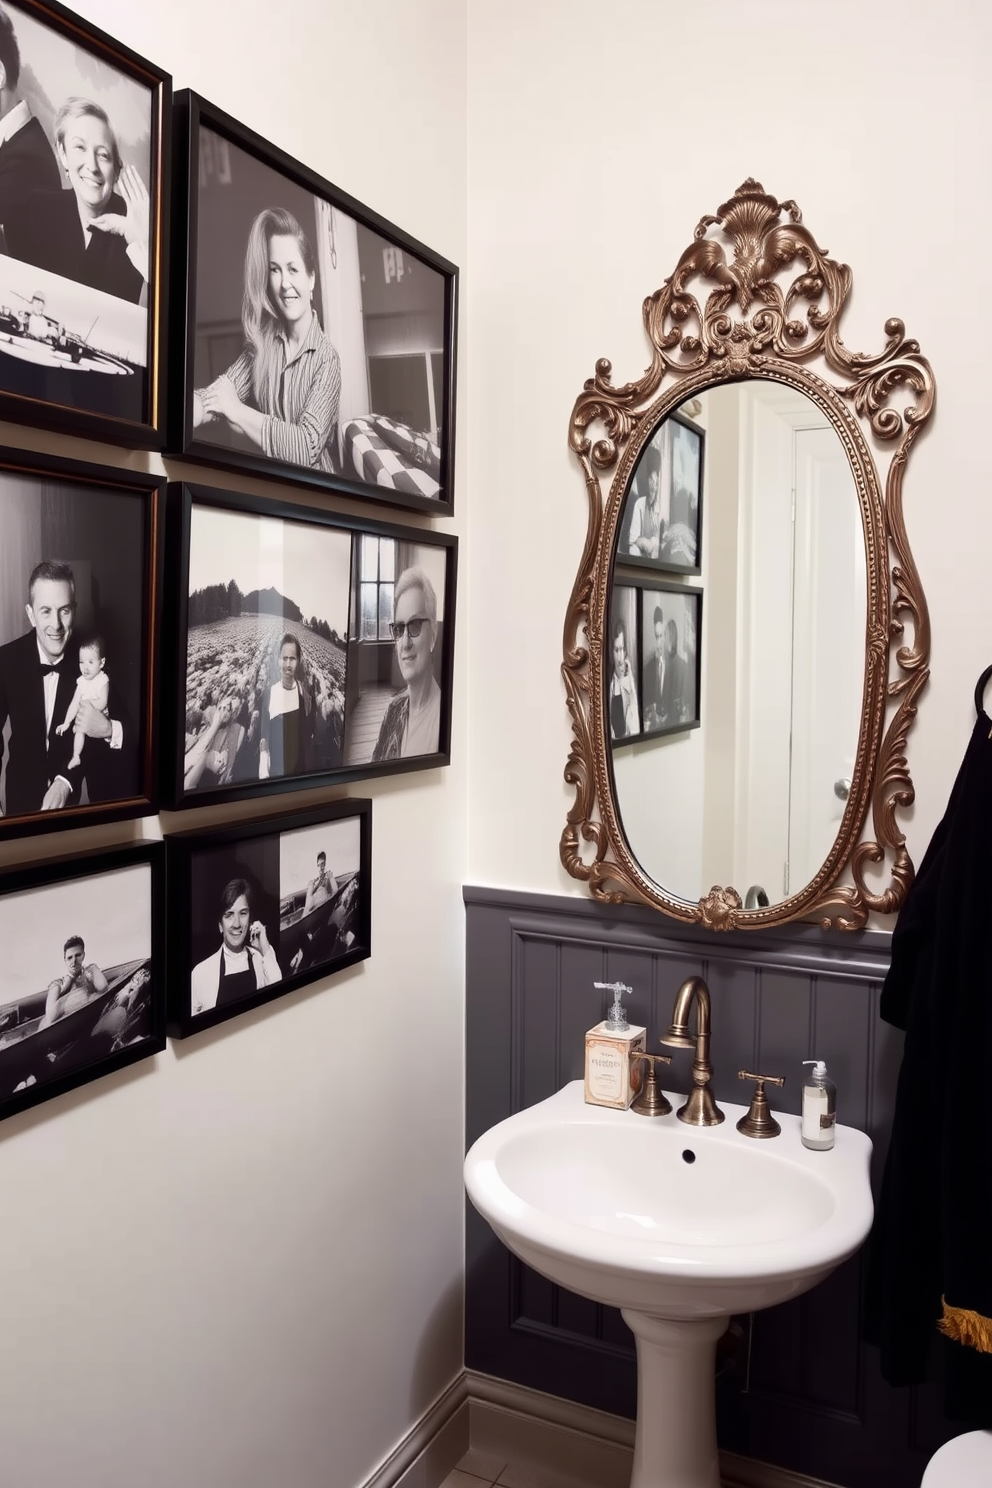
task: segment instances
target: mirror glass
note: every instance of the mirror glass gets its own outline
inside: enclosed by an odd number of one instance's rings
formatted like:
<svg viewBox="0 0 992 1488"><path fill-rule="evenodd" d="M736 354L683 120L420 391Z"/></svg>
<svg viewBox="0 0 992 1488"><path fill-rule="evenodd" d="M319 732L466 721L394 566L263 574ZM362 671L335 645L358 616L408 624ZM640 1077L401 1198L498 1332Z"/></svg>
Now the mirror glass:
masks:
<svg viewBox="0 0 992 1488"><path fill-rule="evenodd" d="M617 524L604 659L605 709L617 807L630 850L647 876L673 897L695 902L714 885L732 884L751 909L777 904L802 889L819 871L838 835L854 768L862 713L867 603L866 548L857 489L841 437L821 409L793 385L754 378L710 386L659 421L634 464Z"/></svg>

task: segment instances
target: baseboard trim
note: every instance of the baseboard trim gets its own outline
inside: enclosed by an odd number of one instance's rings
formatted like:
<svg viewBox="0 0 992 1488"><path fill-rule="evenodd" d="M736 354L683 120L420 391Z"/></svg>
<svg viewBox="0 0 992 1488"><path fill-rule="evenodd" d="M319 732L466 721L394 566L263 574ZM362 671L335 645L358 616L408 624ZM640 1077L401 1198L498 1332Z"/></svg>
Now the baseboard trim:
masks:
<svg viewBox="0 0 992 1488"><path fill-rule="evenodd" d="M633 1421L475 1371L462 1370L360 1488L438 1488L471 1448L483 1453L565 1474L590 1488L629 1488L635 1429ZM728 1452L720 1452L721 1488L839 1488L828 1482Z"/></svg>
<svg viewBox="0 0 992 1488"><path fill-rule="evenodd" d="M511 1382L466 1369L465 1374L467 1397L471 1403L493 1407L498 1410L531 1418L549 1425L583 1434L604 1442L633 1449L636 1423L630 1420Z"/></svg>
<svg viewBox="0 0 992 1488"><path fill-rule="evenodd" d="M633 1421L473 1371L465 1371L471 1446L491 1454L512 1453L524 1446L537 1457L537 1465L565 1471L599 1488L629 1488L635 1429ZM721 1488L839 1488L828 1482L728 1452L720 1452Z"/></svg>
<svg viewBox="0 0 992 1488"><path fill-rule="evenodd" d="M466 1374L463 1369L366 1481L361 1488L438 1488L469 1449L469 1421Z"/></svg>
<svg viewBox="0 0 992 1488"><path fill-rule="evenodd" d="M840 1488L821 1479L798 1473L729 1452L720 1452L720 1468L723 1488Z"/></svg>

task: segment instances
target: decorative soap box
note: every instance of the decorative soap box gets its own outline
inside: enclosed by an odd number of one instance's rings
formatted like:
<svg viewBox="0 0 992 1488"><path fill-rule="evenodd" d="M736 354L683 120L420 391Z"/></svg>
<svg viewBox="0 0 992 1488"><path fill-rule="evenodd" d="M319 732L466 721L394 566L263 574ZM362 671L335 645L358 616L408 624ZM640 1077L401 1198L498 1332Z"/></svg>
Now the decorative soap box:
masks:
<svg viewBox="0 0 992 1488"><path fill-rule="evenodd" d="M606 1019L587 1032L585 1039L585 1071L584 1094L587 1103L626 1110L641 1089L642 1065L638 1061L631 1070L631 1053L645 1050L646 1028L629 1025L624 1031L612 1031Z"/></svg>

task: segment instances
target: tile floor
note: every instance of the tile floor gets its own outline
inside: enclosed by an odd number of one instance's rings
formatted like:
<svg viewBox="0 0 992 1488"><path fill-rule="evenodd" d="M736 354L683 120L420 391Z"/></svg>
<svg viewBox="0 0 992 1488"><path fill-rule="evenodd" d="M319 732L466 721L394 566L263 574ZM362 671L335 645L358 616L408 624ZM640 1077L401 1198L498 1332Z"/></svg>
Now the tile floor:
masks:
<svg viewBox="0 0 992 1488"><path fill-rule="evenodd" d="M501 1458L470 1449L444 1481L440 1488L498 1488L538 1488L581 1488L574 1479L566 1478L548 1469L514 1465Z"/></svg>

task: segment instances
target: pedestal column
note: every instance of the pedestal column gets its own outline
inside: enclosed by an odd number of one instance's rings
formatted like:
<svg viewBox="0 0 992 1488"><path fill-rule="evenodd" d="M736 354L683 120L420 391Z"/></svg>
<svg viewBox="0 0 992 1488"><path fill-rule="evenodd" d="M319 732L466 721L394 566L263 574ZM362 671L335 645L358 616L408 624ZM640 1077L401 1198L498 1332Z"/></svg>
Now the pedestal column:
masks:
<svg viewBox="0 0 992 1488"><path fill-rule="evenodd" d="M636 1337L638 1382L636 1436L631 1488L720 1488L715 1415L715 1345L726 1329L729 1320L724 1316L687 1320L664 1319L624 1309L622 1315Z"/></svg>

